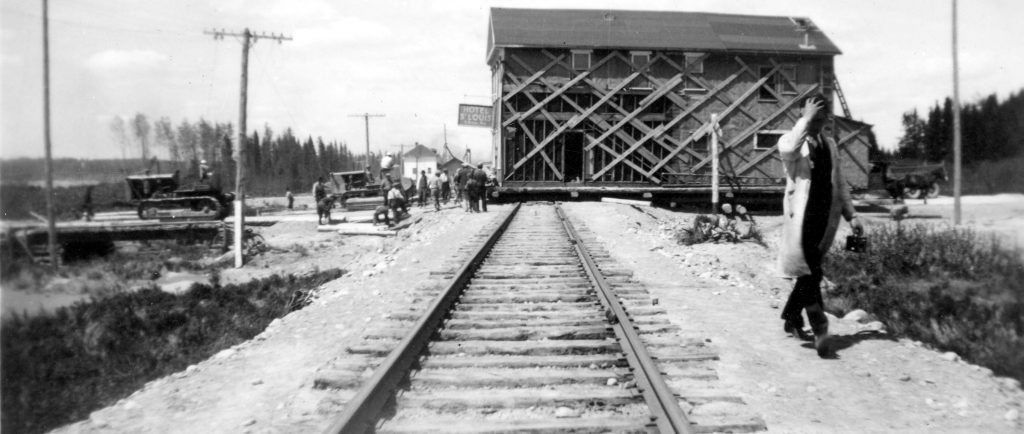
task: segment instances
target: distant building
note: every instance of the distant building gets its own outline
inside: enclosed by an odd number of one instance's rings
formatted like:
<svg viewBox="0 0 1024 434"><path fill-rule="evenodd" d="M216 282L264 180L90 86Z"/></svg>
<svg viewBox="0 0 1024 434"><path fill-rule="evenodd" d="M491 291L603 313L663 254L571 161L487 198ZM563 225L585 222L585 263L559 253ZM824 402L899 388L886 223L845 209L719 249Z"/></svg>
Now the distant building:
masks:
<svg viewBox="0 0 1024 434"><path fill-rule="evenodd" d="M453 176L459 168L463 166L464 163L465 162L457 158L452 158L439 166L438 170L443 171L447 170L448 175Z"/></svg>
<svg viewBox="0 0 1024 434"><path fill-rule="evenodd" d="M424 171L427 175L431 175L437 171L438 165L438 156L435 151L421 144L417 144L411 149L403 154L404 176L410 177L414 179L419 176L420 171Z"/></svg>

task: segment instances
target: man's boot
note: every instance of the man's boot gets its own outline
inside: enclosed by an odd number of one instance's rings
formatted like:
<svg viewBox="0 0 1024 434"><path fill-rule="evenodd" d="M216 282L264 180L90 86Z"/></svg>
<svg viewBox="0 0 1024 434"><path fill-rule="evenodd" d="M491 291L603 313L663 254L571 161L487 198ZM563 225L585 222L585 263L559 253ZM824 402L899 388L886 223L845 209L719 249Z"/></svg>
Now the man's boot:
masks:
<svg viewBox="0 0 1024 434"><path fill-rule="evenodd" d="M828 329L828 320L820 303L806 307L808 319L811 325L814 336L814 345L819 357L828 357L831 353L828 341L829 336Z"/></svg>

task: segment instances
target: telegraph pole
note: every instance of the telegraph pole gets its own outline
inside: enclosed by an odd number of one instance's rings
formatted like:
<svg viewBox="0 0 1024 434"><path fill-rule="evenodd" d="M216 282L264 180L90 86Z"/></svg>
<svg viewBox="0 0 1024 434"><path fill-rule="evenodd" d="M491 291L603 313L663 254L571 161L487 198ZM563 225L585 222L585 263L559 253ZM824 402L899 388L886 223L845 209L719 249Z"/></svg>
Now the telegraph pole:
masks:
<svg viewBox="0 0 1024 434"><path fill-rule="evenodd" d="M44 91L44 136L45 158L45 184L46 190L45 197L48 231L48 252L51 264L54 269L59 268L56 246L57 242L53 196L53 181L50 120L49 63L48 13L48 0L43 0L43 8L42 12L43 22L42 31L43 35Z"/></svg>
<svg viewBox="0 0 1024 434"><path fill-rule="evenodd" d="M384 117L384 114L374 114L365 113L361 114L353 114L348 117L363 117L365 121L366 141L366 161L365 166L368 167L370 166L370 151L369 128L369 117Z"/></svg>
<svg viewBox="0 0 1024 434"><path fill-rule="evenodd" d="M245 151L247 140L246 127L248 67L248 56L250 47L260 39L269 39L276 40L279 44L283 41L293 39L282 35L261 33L257 34L247 28L241 33L212 30L204 31L205 34L213 35L215 40L223 40L225 36L241 37L243 42L241 73L239 118L239 139L235 147L236 173L236 197L234 203L234 212L235 216L234 233L235 267L240 268L244 263L244 257L242 249L244 230L244 202L245 198L244 187L245 171L244 173Z"/></svg>
<svg viewBox="0 0 1024 434"><path fill-rule="evenodd" d="M954 157L954 212L953 218L955 226L961 224L961 178L962 174L961 170L962 158L961 123L959 93L958 55L957 40L957 0L952 0L952 48L953 70L953 135Z"/></svg>

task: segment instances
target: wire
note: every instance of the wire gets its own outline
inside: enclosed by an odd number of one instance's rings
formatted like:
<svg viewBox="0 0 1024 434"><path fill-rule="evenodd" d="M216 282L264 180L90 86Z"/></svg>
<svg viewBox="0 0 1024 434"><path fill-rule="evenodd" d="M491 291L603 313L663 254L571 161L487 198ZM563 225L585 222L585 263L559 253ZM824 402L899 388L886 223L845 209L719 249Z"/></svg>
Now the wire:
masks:
<svg viewBox="0 0 1024 434"><path fill-rule="evenodd" d="M284 107L287 114L293 125L297 126L297 122L295 120L290 106L286 104L284 99L276 85L276 81L269 77L267 72L266 63L262 61L262 56L256 55L254 50L253 55L261 70L264 78L267 78L274 92L277 96L280 104Z"/></svg>

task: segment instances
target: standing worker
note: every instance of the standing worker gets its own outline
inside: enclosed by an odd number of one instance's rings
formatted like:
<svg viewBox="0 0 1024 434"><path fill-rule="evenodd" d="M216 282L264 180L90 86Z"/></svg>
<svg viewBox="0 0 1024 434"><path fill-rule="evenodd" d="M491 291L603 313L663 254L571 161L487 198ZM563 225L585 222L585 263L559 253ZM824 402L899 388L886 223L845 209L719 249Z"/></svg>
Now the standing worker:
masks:
<svg viewBox="0 0 1024 434"><path fill-rule="evenodd" d="M293 209L294 197L293 193L288 188L286 191L287 206L288 210L292 210Z"/></svg>
<svg viewBox="0 0 1024 434"><path fill-rule="evenodd" d="M326 196L326 186L324 183L324 178L320 176L313 186L312 191L314 198L314 204L319 204L322 199Z"/></svg>
<svg viewBox="0 0 1024 434"><path fill-rule="evenodd" d="M451 191L450 180L448 176L448 172L446 168L440 175L441 187L441 198L444 203L447 204L449 200Z"/></svg>
<svg viewBox="0 0 1024 434"><path fill-rule="evenodd" d="M394 183L392 182L390 174L385 174L382 178L382 182L380 186L381 195L384 197L383 202L384 206L389 206L389 199L388 197Z"/></svg>
<svg viewBox="0 0 1024 434"><path fill-rule="evenodd" d="M479 212L479 206L477 194L478 178L474 174L475 170L471 165L467 164L463 169L463 176L465 179L463 186L464 192L465 190L464 197L467 203L467 212Z"/></svg>
<svg viewBox="0 0 1024 434"><path fill-rule="evenodd" d="M435 176L429 180L428 186L435 205L435 211L440 211L441 189L442 189L441 184L441 172L435 172Z"/></svg>
<svg viewBox="0 0 1024 434"><path fill-rule="evenodd" d="M846 217L855 235L863 234L863 226L857 218L839 164L837 148L833 139L821 133L828 115L819 96L807 99L802 110L802 115L791 131L780 137L778 145L787 181L784 199L784 220L778 262L783 277L796 279L794 287L782 312L785 331L802 340L810 339L803 329L804 324L801 312L805 309L814 337L814 345L820 358L832 355L828 343L828 320L825 314L820 284L823 277L822 262L834 239L840 216Z"/></svg>
<svg viewBox="0 0 1024 434"><path fill-rule="evenodd" d="M462 177L460 176L462 172L462 167L460 166L452 175L451 183L453 191L452 193L454 197L454 203L461 207L462 203L462 193L461 185Z"/></svg>
<svg viewBox="0 0 1024 434"><path fill-rule="evenodd" d="M92 200L92 195L94 187L90 185L86 187L82 205L81 210L83 218L88 222L91 222L94 216L94 212Z"/></svg>
<svg viewBox="0 0 1024 434"><path fill-rule="evenodd" d="M486 191L489 178L486 172L483 168L483 163L478 163L477 167L473 172L473 176L477 184L476 200L479 200L478 211L487 212L487 199Z"/></svg>
<svg viewBox="0 0 1024 434"><path fill-rule="evenodd" d="M430 191L428 182L425 171L421 171L420 175L417 181L418 201L418 206L421 207L425 206L426 202L429 198Z"/></svg>
<svg viewBox="0 0 1024 434"><path fill-rule="evenodd" d="M382 159L381 162L381 177L390 176L393 167L395 163L394 156L389 150Z"/></svg>

